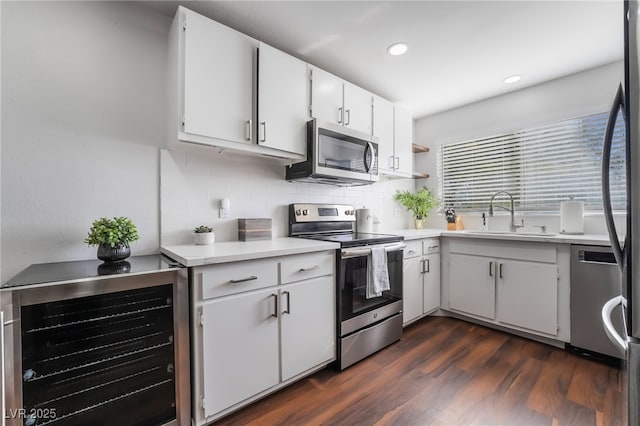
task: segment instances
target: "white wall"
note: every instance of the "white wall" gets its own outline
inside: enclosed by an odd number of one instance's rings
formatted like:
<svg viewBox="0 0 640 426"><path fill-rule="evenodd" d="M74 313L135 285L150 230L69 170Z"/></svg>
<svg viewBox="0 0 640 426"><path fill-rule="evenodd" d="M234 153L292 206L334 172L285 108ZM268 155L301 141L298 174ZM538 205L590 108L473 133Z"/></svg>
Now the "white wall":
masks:
<svg viewBox="0 0 640 426"><path fill-rule="evenodd" d="M30 264L95 258L96 249L83 243L92 221L103 216L128 216L137 224L141 239L132 245L133 254L157 253L160 242L160 150L165 140L165 87L168 31L171 19L133 2L20 2L2 1L1 28L2 141L1 164L1 282L5 282ZM196 224L209 223L216 226L218 241L237 239L237 217L273 217L274 236L287 235L287 204L294 202L340 202L377 209L383 226L405 227L411 218L406 212L394 217L392 195L397 188L414 189L414 180L408 179L380 183L363 189L345 189L284 182L284 167L269 160L225 154L220 156L212 150L197 148L163 155L162 225L168 242L190 242L190 231ZM224 197L232 199L232 218L217 220L217 200Z"/></svg>
<svg viewBox="0 0 640 426"><path fill-rule="evenodd" d="M410 226L411 216L403 209L400 215L395 214L395 203L392 198L396 190L414 190L415 184L413 179L384 180L369 186L346 188L315 184L292 183L284 180L285 168L276 161L231 154L227 152L219 154L218 150L192 145L184 145L171 151L161 150L161 221L163 245L192 243L191 231L194 227L203 224L213 226L217 241L228 241L237 240L237 218L272 218L272 233L274 237L288 236L288 203L332 203L353 205L357 208L367 207L373 209L380 221L380 230L405 228ZM219 201L225 197L231 200L231 218L218 218Z"/></svg>
<svg viewBox="0 0 640 426"><path fill-rule="evenodd" d="M92 221L103 216L129 216L139 228L140 240L132 245L133 254L157 253L159 241L159 147L163 143L167 36L170 19L134 3L124 2L17 2L3 1L1 22L2 86L2 151L1 161L2 223L1 281L5 281L32 263L95 258L96 248L82 243Z"/></svg>
<svg viewBox="0 0 640 426"><path fill-rule="evenodd" d="M609 110L617 87L624 76L624 65L620 61L538 85L523 89L451 110L425 117L415 121L414 134L417 142L430 147L430 154L420 156L418 168L428 170L433 178L423 181L432 191L437 191L437 154L439 145L484 137L488 137L546 123ZM559 214L551 216L527 216L526 224L545 224L555 233L559 228ZM606 229L602 215L594 215L585 217L585 232L598 233L605 233ZM427 222L430 227L443 228L447 225L441 215L432 215ZM464 217L467 228L478 228L481 222L479 216ZM507 218L496 219L504 222Z"/></svg>

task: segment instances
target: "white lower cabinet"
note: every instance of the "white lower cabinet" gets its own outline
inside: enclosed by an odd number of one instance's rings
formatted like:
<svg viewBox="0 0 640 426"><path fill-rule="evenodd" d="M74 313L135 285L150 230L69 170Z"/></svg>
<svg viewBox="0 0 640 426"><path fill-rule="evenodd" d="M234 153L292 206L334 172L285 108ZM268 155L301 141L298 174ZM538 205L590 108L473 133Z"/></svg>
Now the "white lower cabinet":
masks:
<svg viewBox="0 0 640 426"><path fill-rule="evenodd" d="M275 316L277 294L272 288L255 292L207 301L202 308L202 323L204 394L202 403L205 417L211 416L278 383L279 379L278 320Z"/></svg>
<svg viewBox="0 0 640 426"><path fill-rule="evenodd" d="M423 286L423 313L427 314L432 312L440 307L441 293L440 253L431 253L424 257L422 266Z"/></svg>
<svg viewBox="0 0 640 426"><path fill-rule="evenodd" d="M443 308L497 324L535 334L556 338L559 333L559 319L560 269L555 245L540 243L513 243L502 241L466 241L454 239L447 244L448 249L445 253L448 265L447 275L443 282L445 297Z"/></svg>
<svg viewBox="0 0 640 426"><path fill-rule="evenodd" d="M440 304L440 266L439 243L437 239L418 240L406 241L407 246L404 251L403 270L403 324L407 325L439 308Z"/></svg>
<svg viewBox="0 0 640 426"><path fill-rule="evenodd" d="M542 332L553 336L557 333L558 317L558 293L557 289L558 275L557 265L544 263L498 259L497 290L498 294L497 303L497 317L500 322Z"/></svg>
<svg viewBox="0 0 640 426"><path fill-rule="evenodd" d="M455 310L491 319L495 319L495 276L493 259L484 257L452 253L449 258L450 262L449 277L449 307Z"/></svg>
<svg viewBox="0 0 640 426"><path fill-rule="evenodd" d="M327 276L284 286L280 292L282 304L281 315L281 341L282 375L281 380L286 381L315 366L335 357L335 310L327 308L334 305L334 281L332 276Z"/></svg>
<svg viewBox="0 0 640 426"><path fill-rule="evenodd" d="M195 425L203 425L288 384L335 360L336 341L335 310L335 252L325 252L211 265L191 268L190 273L192 292L192 397L193 401L192 414Z"/></svg>

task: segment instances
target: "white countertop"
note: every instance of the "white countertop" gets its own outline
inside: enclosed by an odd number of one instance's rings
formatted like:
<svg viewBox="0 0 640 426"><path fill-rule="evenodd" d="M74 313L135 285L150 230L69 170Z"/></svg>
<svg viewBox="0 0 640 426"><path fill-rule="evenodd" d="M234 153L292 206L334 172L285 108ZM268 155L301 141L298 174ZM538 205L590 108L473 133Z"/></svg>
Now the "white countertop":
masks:
<svg viewBox="0 0 640 426"><path fill-rule="evenodd" d="M497 233L485 232L478 230L454 231L450 231L442 229L427 228L423 229L397 229L386 231L384 233L401 235L407 240L411 240L444 236L445 237L453 237L483 239L490 239L519 241L542 242L572 244L599 245L610 246L608 235L604 234L586 234L580 235L558 234L539 235L511 233Z"/></svg>
<svg viewBox="0 0 640 426"><path fill-rule="evenodd" d="M250 241L245 242L239 241L221 242L205 246L197 246L192 244L161 246L161 252L188 267L270 257L339 249L341 245L337 243L311 240L300 238L290 238L286 237L268 240Z"/></svg>

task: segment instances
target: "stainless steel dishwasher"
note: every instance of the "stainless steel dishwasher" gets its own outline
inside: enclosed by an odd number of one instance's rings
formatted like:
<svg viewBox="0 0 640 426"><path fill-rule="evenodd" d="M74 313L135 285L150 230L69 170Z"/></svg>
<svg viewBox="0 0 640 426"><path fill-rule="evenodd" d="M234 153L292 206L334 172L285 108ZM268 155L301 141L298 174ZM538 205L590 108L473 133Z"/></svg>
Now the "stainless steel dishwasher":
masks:
<svg viewBox="0 0 640 426"><path fill-rule="evenodd" d="M620 273L610 247L598 246L572 245L571 252L570 316L571 324L570 328L571 334L569 349L584 355L598 358L603 355L620 359L624 357L611 342L605 334L601 320L601 311L603 306L607 301L621 292L620 285ZM622 314L613 314L615 327L620 335L624 335L624 328L622 322Z"/></svg>

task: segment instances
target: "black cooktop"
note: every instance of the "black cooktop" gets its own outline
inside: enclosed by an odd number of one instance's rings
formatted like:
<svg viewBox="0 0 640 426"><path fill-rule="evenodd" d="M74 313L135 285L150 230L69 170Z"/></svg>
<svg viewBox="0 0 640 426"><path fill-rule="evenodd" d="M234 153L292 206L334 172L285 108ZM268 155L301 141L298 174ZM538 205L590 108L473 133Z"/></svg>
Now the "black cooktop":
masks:
<svg viewBox="0 0 640 426"><path fill-rule="evenodd" d="M341 247L345 248L352 247L399 242L405 240L402 236L386 234L360 233L357 233L347 232L349 233L331 234L299 235L300 237L324 241L335 242L340 243Z"/></svg>
<svg viewBox="0 0 640 426"><path fill-rule="evenodd" d="M72 281L118 274L137 274L159 272L174 268L179 268L183 266L162 254L131 256L124 261L108 265L99 260L90 260L37 264L33 264L2 285L1 289L37 284Z"/></svg>

